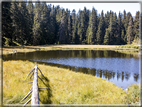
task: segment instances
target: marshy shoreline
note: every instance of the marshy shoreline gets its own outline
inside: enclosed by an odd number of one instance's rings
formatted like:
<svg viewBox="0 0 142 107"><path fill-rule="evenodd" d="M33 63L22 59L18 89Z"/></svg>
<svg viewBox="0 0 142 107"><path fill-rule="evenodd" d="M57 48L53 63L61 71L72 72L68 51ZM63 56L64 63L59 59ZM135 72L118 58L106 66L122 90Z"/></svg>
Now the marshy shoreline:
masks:
<svg viewBox="0 0 142 107"><path fill-rule="evenodd" d="M40 104L129 104L139 104L139 85L135 84L129 87L127 92L121 88L120 88L116 86L112 83L104 79L98 78L98 77L87 74L73 72L70 70L56 67L52 67L44 64L38 64L38 66L41 70L46 78L49 80L44 82L50 87L50 90L44 90L41 92L39 92L40 100ZM34 67L35 63L28 61L23 61L19 60L17 61L4 61L3 64L3 98L4 104L24 104L27 101L20 103L19 103L20 101L27 93L30 90L31 84L26 84L32 80L29 79L25 81L24 80L29 72ZM44 87L44 84L39 79L39 85L43 87Z"/></svg>
<svg viewBox="0 0 142 107"><path fill-rule="evenodd" d="M40 104L122 104L127 105L128 103L131 104L140 104L139 99L140 101L140 96L139 98L140 93L139 86L138 84L134 84L129 87L128 88L127 92L123 89L116 86L112 83L104 79L94 76L87 74L72 72L72 71L68 69L60 68L43 64L38 64L38 66L49 81L45 81L48 85L50 88L50 90L45 90L39 93L40 99ZM17 61L3 61L3 103L6 104L23 104L27 101L20 103L19 103L22 98L26 95L29 90L31 86L26 84L31 81L29 80L24 81L25 78L30 71L34 66L36 62L24 61L19 60ZM3 55L10 54L15 54L14 52L18 53L39 51L58 50L111 50L120 52L123 51L124 53L125 48L121 49L120 50L119 45L46 45L44 46L26 46L22 47L18 46L10 47L4 47L2 48L3 52ZM127 50L130 55L131 52L137 54L138 51L139 53L139 49L130 49L132 48L128 49ZM44 85L40 80L38 84L44 86ZM16 85L16 91L12 91L15 90Z"/></svg>

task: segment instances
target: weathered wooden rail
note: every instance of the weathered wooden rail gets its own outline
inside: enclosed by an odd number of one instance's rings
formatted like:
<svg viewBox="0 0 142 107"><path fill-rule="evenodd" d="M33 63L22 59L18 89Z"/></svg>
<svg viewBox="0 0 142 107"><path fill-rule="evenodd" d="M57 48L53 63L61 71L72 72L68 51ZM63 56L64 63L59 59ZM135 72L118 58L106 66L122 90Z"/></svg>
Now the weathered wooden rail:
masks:
<svg viewBox="0 0 142 107"><path fill-rule="evenodd" d="M39 107L39 89L48 89L48 87L38 87L38 76L39 78L38 74L38 70L39 70L43 77L44 77L44 76L41 71L38 67L36 64L35 66L32 70L27 76L26 79L31 73L31 75L30 79L33 75L34 76L33 80L34 81L29 83L33 83L32 87L29 92L20 102L24 100L32 93L32 94L31 98L22 106L26 106L31 100L31 106L34 106Z"/></svg>

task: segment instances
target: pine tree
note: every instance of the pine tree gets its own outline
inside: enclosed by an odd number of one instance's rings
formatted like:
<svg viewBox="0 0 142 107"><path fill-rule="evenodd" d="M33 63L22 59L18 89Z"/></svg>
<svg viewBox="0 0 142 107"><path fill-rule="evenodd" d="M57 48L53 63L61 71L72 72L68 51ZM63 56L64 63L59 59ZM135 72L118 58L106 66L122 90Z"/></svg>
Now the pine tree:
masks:
<svg viewBox="0 0 142 107"><path fill-rule="evenodd" d="M93 44L96 43L96 39L97 27L97 12L94 7L92 10L92 20L91 18L92 23L92 27L91 32L92 30L92 38L93 36L92 41Z"/></svg>
<svg viewBox="0 0 142 107"><path fill-rule="evenodd" d="M70 43L71 42L72 30L71 31L72 28L72 24L71 26L72 22L70 14L70 11L67 12L68 25L68 39L67 43Z"/></svg>
<svg viewBox="0 0 142 107"><path fill-rule="evenodd" d="M132 13L128 12L126 18L124 26L125 27L126 35L125 33L125 38L124 39L127 44L127 38L128 34L127 30L128 32L128 27L130 16L131 18L131 14Z"/></svg>
<svg viewBox="0 0 142 107"><path fill-rule="evenodd" d="M83 11L82 18L83 16L82 20L83 19L82 23L83 21L82 26L82 33L83 31L82 39L83 41L86 40L86 32L88 27L89 21L89 14L90 12L85 6Z"/></svg>
<svg viewBox="0 0 142 107"><path fill-rule="evenodd" d="M130 16L128 28L127 35L127 40L128 44L131 44L134 38L133 33L133 20L132 16Z"/></svg>
<svg viewBox="0 0 142 107"><path fill-rule="evenodd" d="M92 13L90 13L89 22L89 24L86 35L86 39L88 44L92 44L92 39L93 37L92 26L93 28L92 23Z"/></svg>
<svg viewBox="0 0 142 107"><path fill-rule="evenodd" d="M106 15L105 13L105 28L108 28L110 20L110 14L108 10Z"/></svg>
<svg viewBox="0 0 142 107"><path fill-rule="evenodd" d="M121 23L122 19L121 14L119 11L118 22L117 31L118 31L117 44L121 44Z"/></svg>
<svg viewBox="0 0 142 107"><path fill-rule="evenodd" d="M67 38L68 35L67 36L68 27L67 15L64 9L62 11L62 15L60 27L59 33L60 33L59 37L59 41L62 45L63 44L67 43L68 39L68 36Z"/></svg>
<svg viewBox="0 0 142 107"><path fill-rule="evenodd" d="M12 2L11 5L11 9L10 7L11 16L10 14L12 21L12 27L13 31L12 38L12 42L15 41L20 42L20 39L21 41L19 34L20 36L20 28L21 26L19 24L20 20L19 13L20 15L20 11L18 9L18 2ZM15 45L13 42L12 45Z"/></svg>
<svg viewBox="0 0 142 107"><path fill-rule="evenodd" d="M104 35L104 21L103 12L102 10L101 15L98 28L97 33L96 37L97 35L97 42L98 44L102 44L103 43Z"/></svg>
<svg viewBox="0 0 142 107"><path fill-rule="evenodd" d="M53 6L51 11L50 14L50 44L52 44L56 42L56 35L57 37L56 28L57 28L56 25L56 12L54 6Z"/></svg>
<svg viewBox="0 0 142 107"><path fill-rule="evenodd" d="M78 16L77 29L78 29L77 34L79 37L79 43L82 43L83 39L84 27L84 19L85 21L83 11L81 11L79 10Z"/></svg>
<svg viewBox="0 0 142 107"><path fill-rule="evenodd" d="M48 8L46 4L47 3L43 3L43 9L41 15L41 21L42 35L41 33L42 39L40 44L48 44L50 42L49 39L49 32L50 34L49 29L50 29L49 26L50 28L49 21L50 20Z"/></svg>
<svg viewBox="0 0 142 107"><path fill-rule="evenodd" d="M133 28L134 36L134 41L137 45L139 42L139 16L140 12L138 11L136 14L134 21L134 30Z"/></svg>
<svg viewBox="0 0 142 107"><path fill-rule="evenodd" d="M119 41L118 36L118 22L116 13L114 13L113 16L113 34L114 36L112 45L113 44L118 44Z"/></svg>
<svg viewBox="0 0 142 107"><path fill-rule="evenodd" d="M122 27L121 34L121 38L126 45L126 38L125 37L126 33L126 29L124 25L125 25L126 21L126 11L124 9L122 22L121 29Z"/></svg>
<svg viewBox="0 0 142 107"><path fill-rule="evenodd" d="M33 31L33 45L39 45L41 38L42 29L41 28L41 13L42 9L41 11L42 7L42 6L39 1L37 2L36 3L34 9L34 18Z"/></svg>
<svg viewBox="0 0 142 107"><path fill-rule="evenodd" d="M71 43L74 43L75 39L76 31L76 13L75 15L76 12L73 8L72 15L72 34Z"/></svg>
<svg viewBox="0 0 142 107"><path fill-rule="evenodd" d="M110 34L109 39L109 44L113 44L114 42L113 43L114 37L114 32L113 34L114 30L114 24L113 17L113 13L111 13L110 16L110 21L108 29L109 27L109 36Z"/></svg>
<svg viewBox="0 0 142 107"><path fill-rule="evenodd" d="M34 12L34 7L32 1L29 1L27 5L28 15L29 13L28 20L28 26L29 30L28 34L29 32L27 39L27 43L31 44L33 33L32 29L33 30L34 19L34 15L33 10Z"/></svg>
<svg viewBox="0 0 142 107"><path fill-rule="evenodd" d="M11 4L10 2L2 2L2 38L3 36L2 41L2 45L8 45L8 46L13 44L11 44L12 42L12 32L13 34L12 23L11 14L10 10ZM4 38L5 36L7 39L6 41Z"/></svg>
<svg viewBox="0 0 142 107"><path fill-rule="evenodd" d="M105 45L109 45L109 29L106 29L106 32L104 38L104 43Z"/></svg>
<svg viewBox="0 0 142 107"><path fill-rule="evenodd" d="M29 27L29 20L28 19L30 18L28 12L27 8L26 7L26 3L24 2L19 2L18 9L19 9L19 13L20 23L19 22L20 27L21 41L21 45L23 45L23 41L25 45L27 43L27 39L29 36L29 32L30 34L29 30L30 32Z"/></svg>

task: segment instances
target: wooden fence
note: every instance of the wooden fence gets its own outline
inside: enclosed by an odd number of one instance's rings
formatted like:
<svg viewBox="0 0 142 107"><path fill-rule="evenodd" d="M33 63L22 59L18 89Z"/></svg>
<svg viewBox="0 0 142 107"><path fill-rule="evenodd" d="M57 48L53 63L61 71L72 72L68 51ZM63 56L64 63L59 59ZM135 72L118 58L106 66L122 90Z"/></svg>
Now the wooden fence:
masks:
<svg viewBox="0 0 142 107"><path fill-rule="evenodd" d="M34 76L33 80L34 81L29 83L33 83L32 87L29 92L20 102L22 102L24 100L32 93L32 94L31 98L22 106L26 106L31 100L31 106L34 106L39 107L39 89L48 89L48 87L38 87L38 70L39 70L43 77L44 77L44 76L41 71L38 67L36 64L35 66L32 70L27 76L26 79L31 73L31 75L30 79L33 75Z"/></svg>

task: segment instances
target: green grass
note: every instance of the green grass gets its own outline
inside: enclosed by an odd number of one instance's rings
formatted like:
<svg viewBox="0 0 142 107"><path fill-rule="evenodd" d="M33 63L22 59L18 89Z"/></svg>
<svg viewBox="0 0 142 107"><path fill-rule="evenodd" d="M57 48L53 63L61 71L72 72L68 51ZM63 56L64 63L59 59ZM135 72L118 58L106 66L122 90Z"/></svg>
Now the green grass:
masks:
<svg viewBox="0 0 142 107"><path fill-rule="evenodd" d="M131 85L128 89L127 98L128 96L128 103L133 104L139 104L140 96L140 90L138 89L140 89L139 85L135 84Z"/></svg>
<svg viewBox="0 0 142 107"><path fill-rule="evenodd" d="M127 97L127 94L123 89L119 88L112 83L100 78L98 78L94 76L81 73L78 73L70 71L71 70L61 68L48 66L43 64L38 64L38 68L39 67L46 78L43 78L39 72L39 76L43 79L42 80L38 79L39 83L39 87L49 87L49 89L44 89L39 92L40 104L127 104L133 102L133 103L137 102L139 98L137 92L138 92L138 88L136 88L136 90L131 91L130 92L131 88L128 90L130 91ZM24 104L30 97L30 96L24 101L20 103L19 103L22 98L28 93L32 85L33 84L26 84L31 81L33 81L28 78L28 79L24 81L24 80L28 74L35 65L34 63L27 61L4 61L3 64L3 103L6 104ZM138 96L134 97L131 97L130 95L134 92L132 91L136 92L133 94ZM130 96L129 100L127 100L128 96ZM137 100L133 99L137 98Z"/></svg>
<svg viewBox="0 0 142 107"><path fill-rule="evenodd" d="M12 50L16 50L18 52L16 53L21 52L30 52L42 50L114 50L114 51L116 50L120 52L124 50L127 51L139 51L139 46L129 45L121 45L123 46L115 45L42 45L38 46L7 46L3 47L3 54L12 54L10 53L14 51Z"/></svg>
<svg viewBox="0 0 142 107"><path fill-rule="evenodd" d="M117 48L124 48L127 49L125 48L132 49L139 49L139 46L129 45L122 45Z"/></svg>

